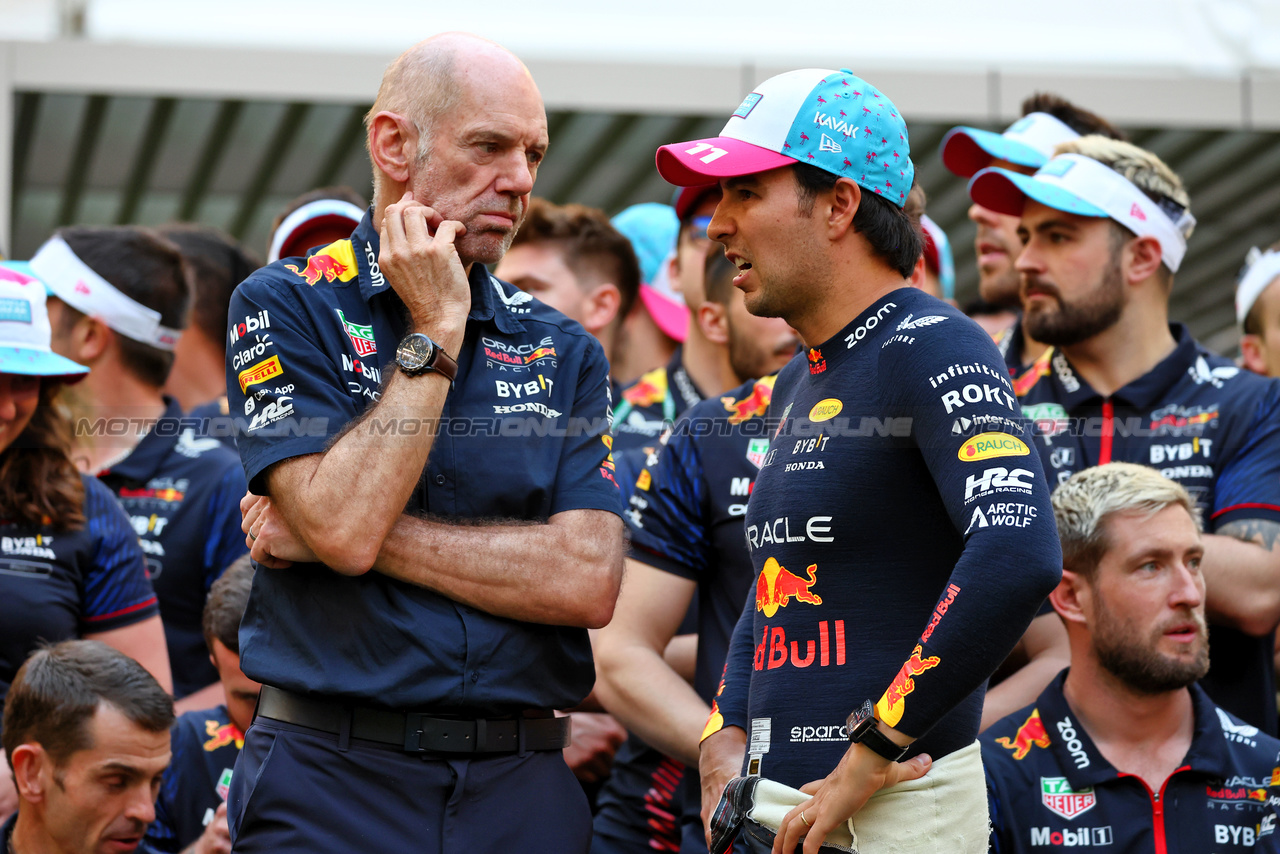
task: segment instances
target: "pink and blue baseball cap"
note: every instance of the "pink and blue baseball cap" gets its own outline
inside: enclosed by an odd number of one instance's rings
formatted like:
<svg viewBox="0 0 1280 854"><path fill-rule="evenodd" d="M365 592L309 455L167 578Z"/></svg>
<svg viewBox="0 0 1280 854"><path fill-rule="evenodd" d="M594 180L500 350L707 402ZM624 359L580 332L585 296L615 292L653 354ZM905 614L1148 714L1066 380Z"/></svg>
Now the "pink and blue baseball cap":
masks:
<svg viewBox="0 0 1280 854"><path fill-rule="evenodd" d="M689 312L681 296L672 289L667 270L669 260L675 248L680 225L676 212L671 206L658 203L643 203L629 206L610 220L616 229L630 240L640 264L642 281L639 293L641 301L660 330L675 341L683 341L688 333Z"/></svg>
<svg viewBox="0 0 1280 854"><path fill-rule="evenodd" d="M51 352L51 329L46 306L47 294L45 284L31 273L29 266L23 262L0 262L0 373L45 377L73 384L89 372L89 368Z"/></svg>
<svg viewBox="0 0 1280 854"><path fill-rule="evenodd" d="M968 186L970 199L989 210L1012 216L1021 216L1026 202L1030 200L1065 213L1094 218L1110 218L1136 235L1153 237L1160 243L1163 261L1172 273L1177 271L1186 251L1188 239L1197 221L1188 210L1179 208L1175 211L1167 210L1121 174L1101 162L1079 154L1060 154L1030 176L999 168L986 168L974 175Z"/></svg>
<svg viewBox="0 0 1280 854"><path fill-rule="evenodd" d="M1081 135L1050 113L1033 112L1017 120L1002 133L964 126L954 128L944 137L940 150L942 161L948 170L961 177L967 178L990 165L993 159L1026 167L1039 168L1052 158L1057 145Z"/></svg>
<svg viewBox="0 0 1280 854"><path fill-rule="evenodd" d="M679 186L703 185L727 178L767 171L799 162L808 163L839 176L848 178L902 207L914 180L907 129L896 107L886 96L850 71L809 68L787 72L765 80L742 101L717 137L661 146L656 153L656 167L665 180Z"/></svg>

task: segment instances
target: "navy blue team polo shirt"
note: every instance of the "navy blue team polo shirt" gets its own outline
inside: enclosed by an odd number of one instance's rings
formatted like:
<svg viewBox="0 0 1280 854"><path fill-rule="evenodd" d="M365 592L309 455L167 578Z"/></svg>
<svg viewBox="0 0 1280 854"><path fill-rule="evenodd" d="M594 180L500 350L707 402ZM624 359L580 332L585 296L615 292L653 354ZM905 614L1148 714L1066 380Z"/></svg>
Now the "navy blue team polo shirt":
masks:
<svg viewBox="0 0 1280 854"><path fill-rule="evenodd" d="M496 617L374 571L354 578L315 566L258 570L241 629L242 668L252 679L288 690L323 694L354 703L467 715L504 714L528 707L550 708L575 706L592 688L594 671L586 629L532 624ZM582 508L622 513L610 452L607 361L598 342L577 324L474 264L470 273L471 303L456 381L446 399L432 453L407 510L443 518L545 521L557 513ZM252 319L257 330L227 350L230 412L250 419L237 444L253 491L265 493L264 473L274 462L322 451L341 428L378 400L383 377L405 332L405 308L377 266L379 240L368 213L350 238L261 269L239 286L231 303L232 330ZM430 431L436 425L388 418L377 428ZM546 555L545 573L557 573L560 556ZM336 513L362 513L354 506L331 508Z"/></svg>
<svg viewBox="0 0 1280 854"><path fill-rule="evenodd" d="M145 842L158 852L181 852L197 840L214 817L217 807L226 800L235 763L244 742L244 735L231 721L225 704L210 709L188 712L177 719L171 731L171 761L164 774L156 804L156 817L146 832Z"/></svg>
<svg viewBox="0 0 1280 854"><path fill-rule="evenodd" d="M1200 346L1182 324L1172 324L1175 349L1146 374L1105 398L1078 376L1064 353L1052 349L1014 379L1023 414L1034 423L1045 475L1055 487L1081 469L1114 461L1146 464L1185 486L1202 511L1205 530L1212 533L1233 520L1258 519L1280 521L1280 382L1251 373ZM1200 683L1217 703L1272 735L1277 729L1273 651L1274 633L1258 639L1225 625L1211 626L1210 671ZM1012 371L1020 357L1015 346L1005 357Z"/></svg>
<svg viewBox="0 0 1280 854"><path fill-rule="evenodd" d="M202 628L203 610L208 591L229 564L246 552L239 503L247 488L237 455L214 438L199 436L199 422L184 417L176 400L167 398L165 413L124 460L97 474L100 481L113 492L128 516L147 557L148 571L159 602L176 694L178 699L218 681L217 672L209 661Z"/></svg>
<svg viewBox="0 0 1280 854"><path fill-rule="evenodd" d="M81 475L85 493L82 511L87 521L77 530L58 530L49 525L34 526L0 519L0 706L19 667L42 642L52 643L130 626L157 614L157 603L136 534L111 492L90 476Z"/></svg>
<svg viewBox="0 0 1280 854"><path fill-rule="evenodd" d="M1276 814L1280 801L1280 781L1274 773L1280 742L1219 708L1199 686L1190 686L1195 726L1191 746L1177 770L1154 792L1141 777L1117 771L1099 751L1063 696L1065 670L1048 686L1035 703L993 724L980 738L992 820L992 851L998 854L1045 854L1083 849L1120 854L1204 854L1239 851L1280 852L1280 834L1276 833Z"/></svg>
<svg viewBox="0 0 1280 854"><path fill-rule="evenodd" d="M673 423L680 414L705 398L683 366L682 346L677 347L667 365L649 371L622 389L613 412L613 429L616 443L615 452L622 452L655 444L663 429Z"/></svg>
<svg viewBox="0 0 1280 854"><path fill-rule="evenodd" d="M987 677L1008 654L1061 574L1061 555L1047 488L1035 449L1024 438L1012 386L992 339L959 311L917 289L903 287L879 299L834 336L783 368L776 380L768 417L778 421L744 517L747 543L758 581L733 634L725 675L706 733L734 724L749 734L745 770L796 787L829 774L849 747L843 724L851 711L871 699L880 719L917 739L910 751L942 758L976 739Z"/></svg>

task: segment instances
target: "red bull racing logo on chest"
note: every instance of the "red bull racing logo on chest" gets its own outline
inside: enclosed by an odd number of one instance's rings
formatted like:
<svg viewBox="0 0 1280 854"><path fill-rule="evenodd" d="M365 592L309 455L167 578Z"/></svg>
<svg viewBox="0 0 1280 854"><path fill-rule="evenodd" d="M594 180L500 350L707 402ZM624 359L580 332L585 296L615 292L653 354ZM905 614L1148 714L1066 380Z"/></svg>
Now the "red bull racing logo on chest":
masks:
<svg viewBox="0 0 1280 854"><path fill-rule="evenodd" d="M203 749L209 753L234 743L237 749L242 749L244 741L244 735L233 723L222 724L216 720L205 720L205 729L209 739L203 743Z"/></svg>
<svg viewBox="0 0 1280 854"><path fill-rule="evenodd" d="M331 283L335 281L347 282L356 277L357 267L350 240L339 240L321 249L307 259L306 265L302 268L289 264L284 267L304 279L309 286L314 286L322 279Z"/></svg>
<svg viewBox="0 0 1280 854"><path fill-rule="evenodd" d="M816 582L816 564L812 564L806 569L807 579L800 577L781 566L775 558L770 557L766 561L757 581L756 596L756 609L769 618L773 617L779 609L785 607L793 600L809 604L818 605L822 603L821 597L811 591Z"/></svg>
<svg viewBox="0 0 1280 854"><path fill-rule="evenodd" d="M740 400L727 396L721 398L722 405L729 414L728 421L733 426L747 421L754 417L764 416L770 403L775 376L771 376L757 381L752 388L751 394Z"/></svg>
<svg viewBox="0 0 1280 854"><path fill-rule="evenodd" d="M1013 751L1015 760L1021 761L1027 756L1032 747L1048 748L1051 743L1037 708L1035 709L1015 733L1014 738L1000 737L995 739L996 743L1005 748Z"/></svg>

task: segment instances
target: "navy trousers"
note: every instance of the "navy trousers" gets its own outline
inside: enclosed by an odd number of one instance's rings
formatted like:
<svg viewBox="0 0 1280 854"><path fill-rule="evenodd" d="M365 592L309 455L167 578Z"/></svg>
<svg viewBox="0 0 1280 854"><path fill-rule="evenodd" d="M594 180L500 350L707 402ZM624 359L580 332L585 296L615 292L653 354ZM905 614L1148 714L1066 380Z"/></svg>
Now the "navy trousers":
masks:
<svg viewBox="0 0 1280 854"><path fill-rule="evenodd" d="M405 753L387 745L352 739L345 750L339 750L338 736L259 717L249 729L232 778L227 810L235 854L297 851L312 854L349 854L356 851L439 854L521 851L550 854L586 854L590 844L591 818L586 798L559 750L471 758L457 758Z"/></svg>

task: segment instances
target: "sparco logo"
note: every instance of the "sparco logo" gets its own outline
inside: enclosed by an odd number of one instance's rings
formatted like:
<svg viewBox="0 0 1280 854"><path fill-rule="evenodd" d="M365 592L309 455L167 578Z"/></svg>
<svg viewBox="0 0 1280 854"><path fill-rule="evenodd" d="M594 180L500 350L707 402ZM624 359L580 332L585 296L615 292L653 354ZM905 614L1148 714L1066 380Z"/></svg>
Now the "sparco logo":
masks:
<svg viewBox="0 0 1280 854"><path fill-rule="evenodd" d="M845 338L847 349L853 348L856 344L864 339L868 333L876 329L882 319L896 308L896 304L891 302L883 306L872 316Z"/></svg>
<svg viewBox="0 0 1280 854"><path fill-rule="evenodd" d="M1077 767L1081 769L1088 768L1091 764L1070 718L1065 718L1061 721L1057 722L1056 726Z"/></svg>

